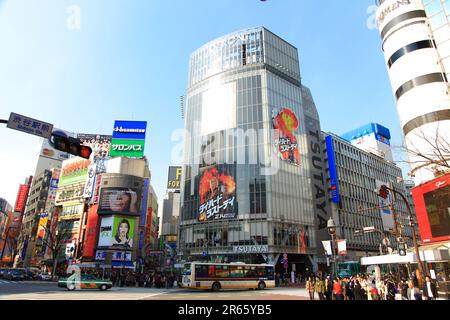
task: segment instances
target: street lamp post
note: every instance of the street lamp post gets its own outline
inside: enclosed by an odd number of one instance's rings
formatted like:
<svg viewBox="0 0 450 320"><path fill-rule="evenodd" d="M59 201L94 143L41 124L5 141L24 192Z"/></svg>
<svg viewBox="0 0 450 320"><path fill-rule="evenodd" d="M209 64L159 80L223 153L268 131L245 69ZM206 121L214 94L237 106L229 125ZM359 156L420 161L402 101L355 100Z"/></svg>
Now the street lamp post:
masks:
<svg viewBox="0 0 450 320"><path fill-rule="evenodd" d="M330 218L327 223L327 227L328 231L332 238L332 248L333 268L333 278L337 277L336 262L335 246L336 238L336 226L334 220L331 218Z"/></svg>

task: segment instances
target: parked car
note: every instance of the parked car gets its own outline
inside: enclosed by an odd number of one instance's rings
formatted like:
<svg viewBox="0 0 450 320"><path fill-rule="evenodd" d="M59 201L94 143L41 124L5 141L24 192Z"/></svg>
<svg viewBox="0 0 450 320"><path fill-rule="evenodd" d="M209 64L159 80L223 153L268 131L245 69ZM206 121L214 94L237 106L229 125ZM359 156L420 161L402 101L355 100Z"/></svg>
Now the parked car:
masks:
<svg viewBox="0 0 450 320"><path fill-rule="evenodd" d="M43 273L40 273L36 275L36 279L42 281L51 281L52 279L52 278L51 274L46 272L41 272Z"/></svg>
<svg viewBox="0 0 450 320"><path fill-rule="evenodd" d="M21 281L26 280L27 274L25 270L23 269L10 269L6 275L5 278L6 280L17 281Z"/></svg>
<svg viewBox="0 0 450 320"><path fill-rule="evenodd" d="M78 288L83 289L99 289L103 291L112 288L112 282L109 280L103 280L99 279L92 275L81 275L81 280L73 280L69 277L61 278L58 282L58 287L67 288L70 292Z"/></svg>
<svg viewBox="0 0 450 320"><path fill-rule="evenodd" d="M0 268L0 278L5 278L6 274L10 269L11 268Z"/></svg>

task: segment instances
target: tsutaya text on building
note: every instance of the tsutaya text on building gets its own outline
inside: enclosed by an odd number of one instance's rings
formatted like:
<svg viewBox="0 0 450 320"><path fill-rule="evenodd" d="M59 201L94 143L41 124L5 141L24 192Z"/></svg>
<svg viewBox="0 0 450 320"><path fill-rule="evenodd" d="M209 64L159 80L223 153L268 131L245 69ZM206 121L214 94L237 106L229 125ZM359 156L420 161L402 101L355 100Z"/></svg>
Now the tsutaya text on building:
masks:
<svg viewBox="0 0 450 320"><path fill-rule="evenodd" d="M113 157L117 156L128 157L135 157L139 158L144 156L144 150L146 133L147 123L146 121L115 121L110 151L110 155Z"/></svg>
<svg viewBox="0 0 450 320"><path fill-rule="evenodd" d="M233 248L233 252L236 253L265 253L269 251L268 249L268 245L251 245L249 246L234 246Z"/></svg>

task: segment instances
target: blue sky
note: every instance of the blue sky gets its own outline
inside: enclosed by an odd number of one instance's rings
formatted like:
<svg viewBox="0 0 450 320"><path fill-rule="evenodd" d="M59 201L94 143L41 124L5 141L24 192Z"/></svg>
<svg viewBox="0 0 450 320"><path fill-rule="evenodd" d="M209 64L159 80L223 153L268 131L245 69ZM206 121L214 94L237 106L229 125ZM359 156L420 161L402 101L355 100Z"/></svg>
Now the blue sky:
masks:
<svg viewBox="0 0 450 320"><path fill-rule="evenodd" d="M205 43L225 34L247 27L264 26L298 48L303 83L310 87L321 117L322 129L340 134L372 121L381 123L391 129L394 144L402 144L398 118L381 48L381 41L378 32L367 27L367 21L371 19L367 9L374 4L373 0L322 1L308 0L190 0L0 0L0 118L6 119L12 111L52 123L57 127L74 132L111 134L115 119L148 121L146 155L149 159L155 188L160 199L164 197L168 166L171 162L171 152L176 143L171 141L172 131L183 127L179 106L179 97L185 93L187 85L188 61L190 53ZM10 130L0 126L0 141L0 195L13 204L20 183L34 171L40 147L40 138ZM80 29L71 30L66 24L72 16L66 11L73 4L80 8Z"/></svg>

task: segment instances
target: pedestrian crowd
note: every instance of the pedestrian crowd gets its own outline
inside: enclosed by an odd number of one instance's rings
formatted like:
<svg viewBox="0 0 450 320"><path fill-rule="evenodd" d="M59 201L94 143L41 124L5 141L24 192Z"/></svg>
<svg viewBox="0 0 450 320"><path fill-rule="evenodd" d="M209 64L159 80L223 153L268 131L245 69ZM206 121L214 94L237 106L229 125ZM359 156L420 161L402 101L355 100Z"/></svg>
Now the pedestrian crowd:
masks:
<svg viewBox="0 0 450 320"><path fill-rule="evenodd" d="M305 286L311 300L319 299L320 300L424 300L435 300L438 296L436 286L428 275L421 291L416 278L412 278L408 280L404 278L398 279L393 275L389 275L377 280L375 275L357 275L350 277L337 277L333 279L328 275L323 277L313 275L307 278Z"/></svg>
<svg viewBox="0 0 450 320"><path fill-rule="evenodd" d="M180 281L179 276L177 276L171 272L154 272L137 273L130 271L117 270L113 270L111 274L110 279L114 286L121 287L134 287L157 288L165 288L167 289L179 286Z"/></svg>

